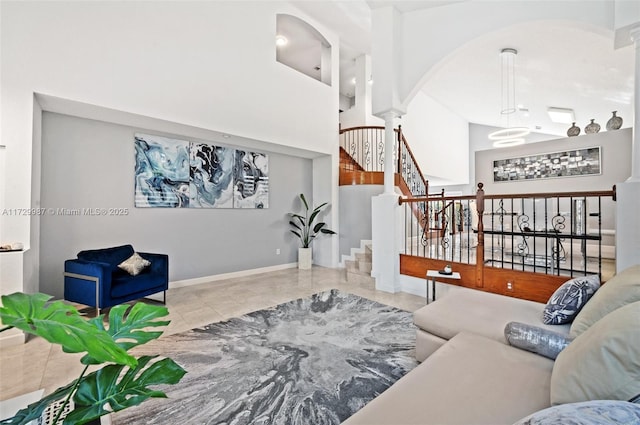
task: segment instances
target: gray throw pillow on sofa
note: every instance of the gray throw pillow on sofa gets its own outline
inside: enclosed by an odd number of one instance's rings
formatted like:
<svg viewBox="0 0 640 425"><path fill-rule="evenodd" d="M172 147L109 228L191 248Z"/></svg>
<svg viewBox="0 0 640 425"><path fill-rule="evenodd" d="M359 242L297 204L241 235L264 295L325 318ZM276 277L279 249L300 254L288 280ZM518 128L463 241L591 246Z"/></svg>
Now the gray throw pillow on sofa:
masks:
<svg viewBox="0 0 640 425"><path fill-rule="evenodd" d="M130 275L135 276L142 272L143 270L151 265L151 262L147 260L142 257L135 251L134 254L130 257L118 265L118 267L124 270L130 274Z"/></svg>
<svg viewBox="0 0 640 425"><path fill-rule="evenodd" d="M543 323L549 325L558 325L572 322L581 309L600 287L600 279L598 275L590 275L571 279L566 282L557 289L550 298L543 311Z"/></svg>
<svg viewBox="0 0 640 425"><path fill-rule="evenodd" d="M515 347L538 354L551 359L555 359L562 350L572 341L568 336L539 327L518 322L510 322L505 326L504 333L506 339L509 344Z"/></svg>
<svg viewBox="0 0 640 425"><path fill-rule="evenodd" d="M621 424L632 425L640 425L640 406L635 404L624 401L604 400L594 400L585 402L573 403L550 407L532 414L518 421L513 425L617 425Z"/></svg>
<svg viewBox="0 0 640 425"><path fill-rule="evenodd" d="M619 308L605 316L573 340L558 356L553 367L550 386L550 400L552 405L592 400L630 400L636 398L640 392L640 301Z"/></svg>

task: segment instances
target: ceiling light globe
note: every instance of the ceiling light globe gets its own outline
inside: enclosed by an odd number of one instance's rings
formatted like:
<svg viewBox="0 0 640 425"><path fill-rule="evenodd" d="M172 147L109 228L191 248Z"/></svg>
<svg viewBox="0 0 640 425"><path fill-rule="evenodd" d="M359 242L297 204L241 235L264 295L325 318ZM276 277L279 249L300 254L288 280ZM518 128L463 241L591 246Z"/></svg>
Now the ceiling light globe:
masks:
<svg viewBox="0 0 640 425"><path fill-rule="evenodd" d="M276 46L281 47L282 47L288 44L288 40L285 36L281 35L277 35L276 38Z"/></svg>

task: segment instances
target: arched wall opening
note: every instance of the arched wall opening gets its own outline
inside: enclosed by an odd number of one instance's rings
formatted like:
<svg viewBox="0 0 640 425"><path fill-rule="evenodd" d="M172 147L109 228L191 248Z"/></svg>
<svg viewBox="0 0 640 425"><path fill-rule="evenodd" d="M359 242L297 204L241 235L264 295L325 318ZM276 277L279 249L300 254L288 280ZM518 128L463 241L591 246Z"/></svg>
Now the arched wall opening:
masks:
<svg viewBox="0 0 640 425"><path fill-rule="evenodd" d="M303 20L294 16L286 14L277 14L276 19L276 60L308 76L331 86L331 45L323 35L311 25Z"/></svg>

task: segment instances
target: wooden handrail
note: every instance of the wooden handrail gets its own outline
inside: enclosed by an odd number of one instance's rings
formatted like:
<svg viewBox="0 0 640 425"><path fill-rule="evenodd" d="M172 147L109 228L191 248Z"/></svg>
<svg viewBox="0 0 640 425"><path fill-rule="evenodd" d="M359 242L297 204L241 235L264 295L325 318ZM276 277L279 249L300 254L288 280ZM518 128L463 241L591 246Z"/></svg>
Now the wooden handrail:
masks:
<svg viewBox="0 0 640 425"><path fill-rule="evenodd" d="M436 196L428 196L408 198L403 197L399 197L399 204L401 205L405 203L414 203L431 201L435 200L442 201L469 200L473 200L476 199L476 195L447 196L434 195Z"/></svg>
<svg viewBox="0 0 640 425"><path fill-rule="evenodd" d="M606 191L592 191L570 192L557 192L535 193L514 194L494 195L485 195L485 199L504 199L527 198L551 198L584 197L610 196L613 198L615 192L611 189Z"/></svg>
<svg viewBox="0 0 640 425"><path fill-rule="evenodd" d="M531 198L551 198L586 197L611 196L614 201L615 199L615 190L598 191L562 192L532 193L512 194L494 195L484 195L483 199L508 199ZM429 201L434 199L433 195L425 197L405 198L400 197L399 204ZM476 195L463 195L461 196L451 196L439 197L436 199L445 201L452 200L471 200L476 199ZM483 184L479 182L478 186L481 188Z"/></svg>
<svg viewBox="0 0 640 425"><path fill-rule="evenodd" d="M342 129L339 130L339 134L342 134L349 131L359 130L366 129L379 129L383 130L386 128L383 126L355 126L357 127L353 127Z"/></svg>
<svg viewBox="0 0 640 425"><path fill-rule="evenodd" d="M437 211L434 213L436 218L438 218L439 215L445 212L446 209L453 205L454 201L452 200L450 201L444 205L444 207L438 211Z"/></svg>

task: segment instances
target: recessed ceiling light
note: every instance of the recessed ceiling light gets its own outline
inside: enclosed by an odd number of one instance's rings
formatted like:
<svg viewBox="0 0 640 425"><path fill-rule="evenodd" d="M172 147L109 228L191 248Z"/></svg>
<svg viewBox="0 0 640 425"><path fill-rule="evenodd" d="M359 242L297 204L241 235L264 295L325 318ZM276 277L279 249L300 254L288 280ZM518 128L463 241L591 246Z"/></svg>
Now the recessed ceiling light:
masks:
<svg viewBox="0 0 640 425"><path fill-rule="evenodd" d="M351 81L351 83L355 85L356 83L356 79L354 76Z"/></svg>
<svg viewBox="0 0 640 425"><path fill-rule="evenodd" d="M222 134L222 137L227 139L231 137L229 134Z"/></svg>
<svg viewBox="0 0 640 425"><path fill-rule="evenodd" d="M277 35L276 38L276 45L279 47L286 46L284 45L288 44L288 40L285 36L281 35Z"/></svg>
<svg viewBox="0 0 640 425"><path fill-rule="evenodd" d="M547 111L551 121L555 123L570 124L576 121L574 111L571 109L565 108L549 107Z"/></svg>

